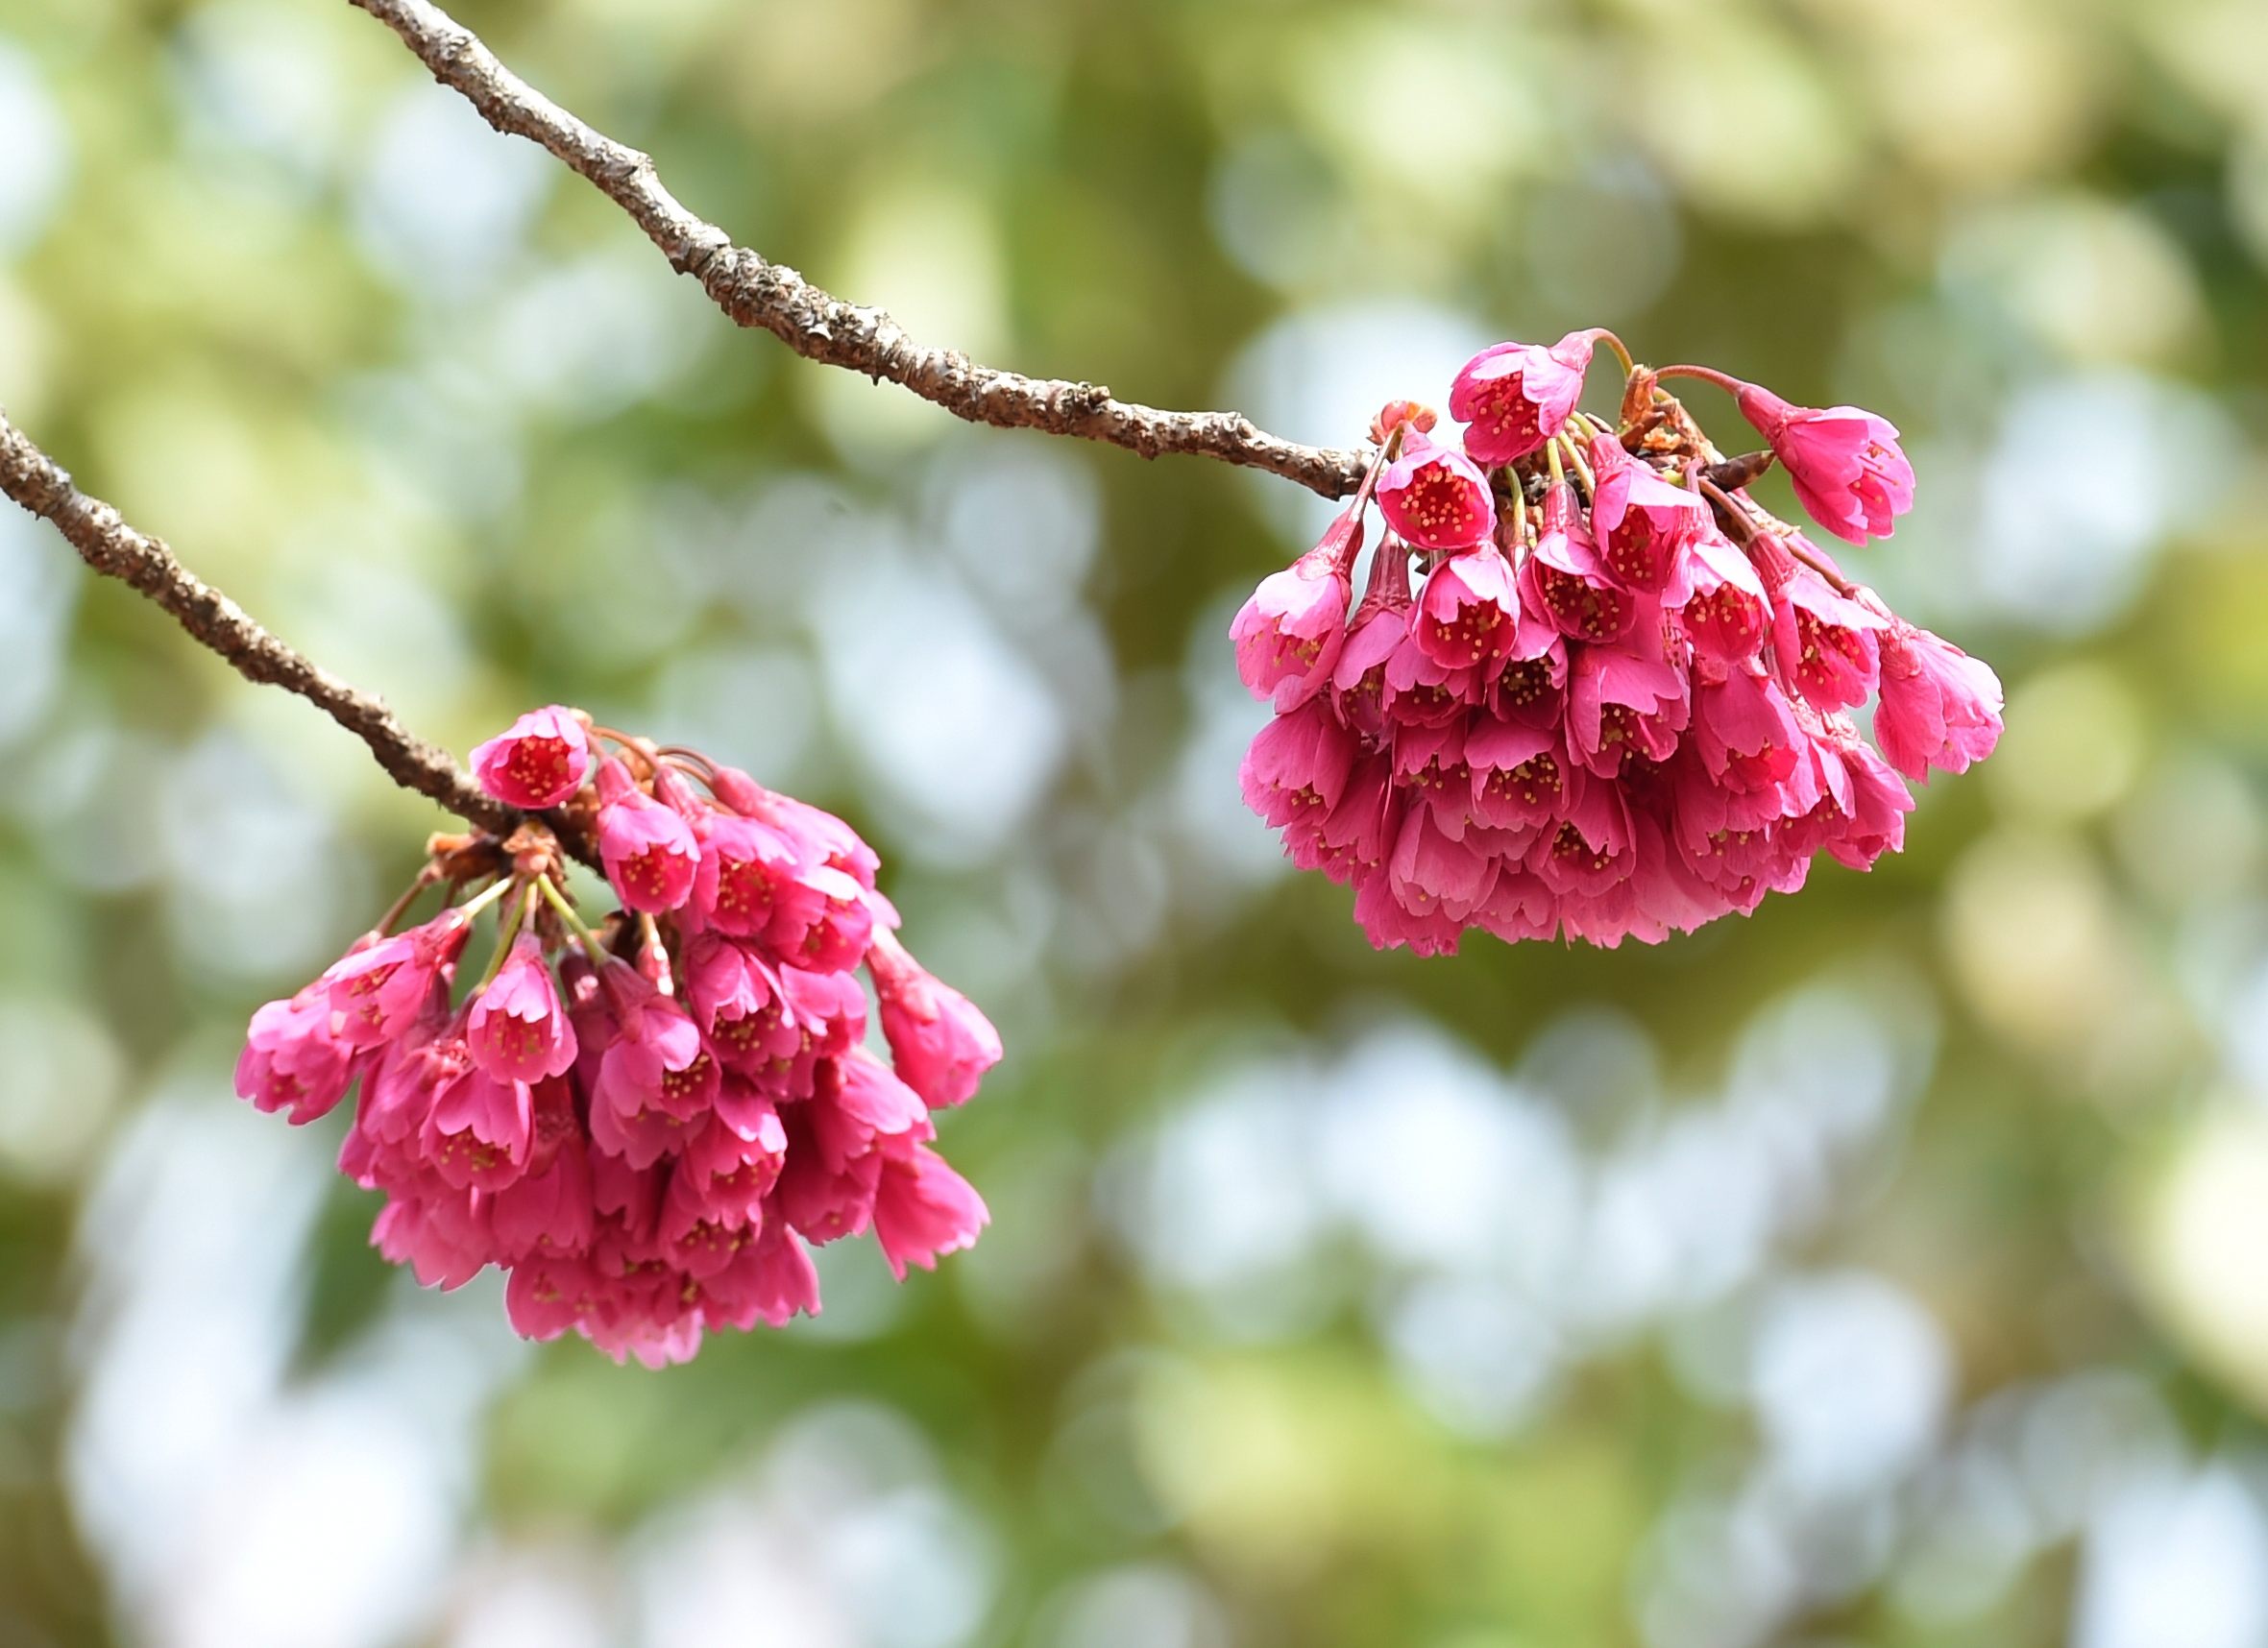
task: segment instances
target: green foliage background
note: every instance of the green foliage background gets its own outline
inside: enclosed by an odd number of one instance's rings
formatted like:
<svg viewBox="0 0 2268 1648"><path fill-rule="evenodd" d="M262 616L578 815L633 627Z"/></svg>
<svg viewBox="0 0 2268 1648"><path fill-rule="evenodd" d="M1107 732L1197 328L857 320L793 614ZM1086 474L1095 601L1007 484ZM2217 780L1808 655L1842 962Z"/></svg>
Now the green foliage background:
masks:
<svg viewBox="0 0 2268 1648"><path fill-rule="evenodd" d="M2000 670L2011 690L2004 752L1923 795L1905 858L1651 952L1474 945L1453 961L1373 956L1330 885L1280 876L1233 783L1251 727L1222 633L1237 599L1323 519L1284 482L980 429L731 329L586 185L481 127L344 0L0 0L0 399L34 438L281 633L460 752L527 704L557 699L739 759L870 834L916 952L996 1012L1012 1056L943 1138L995 1210L983 1246L893 1293L871 1248L829 1252L826 1317L658 1375L509 1338L495 1287L424 1297L364 1248L371 1204L327 1173L342 1118L295 1134L229 1096L234 1042L252 1006L308 977L406 880L436 816L304 705L241 682L23 519L0 522L0 1643L663 1644L1742 1648L1756 1643L2232 1648L2268 1639L2268 646L2263 546L2268 12L2254 0L1600 0L1581 5L620 0L467 5L462 15L535 85L656 159L682 199L746 243L980 358L1343 444L1387 393L1437 398L1470 346L1605 322L1653 360L1703 358L1810 402L1861 401L1908 432L1924 501L1894 540L1846 564Z"/></svg>

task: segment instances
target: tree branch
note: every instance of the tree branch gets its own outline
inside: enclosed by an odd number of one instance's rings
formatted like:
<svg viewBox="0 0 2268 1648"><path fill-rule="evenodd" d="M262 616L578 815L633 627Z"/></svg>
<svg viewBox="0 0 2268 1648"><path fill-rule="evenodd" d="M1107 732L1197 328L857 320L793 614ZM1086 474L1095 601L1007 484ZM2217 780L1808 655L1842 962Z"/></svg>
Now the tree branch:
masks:
<svg viewBox="0 0 2268 1648"><path fill-rule="evenodd" d="M463 95L494 129L536 142L621 206L679 273L692 274L714 303L739 326L768 330L805 358L890 380L967 422L1098 440L1152 457L1166 453L1194 453L1284 476L1329 498L1354 492L1368 458L1360 450L1306 448L1260 431L1239 413L1170 411L1115 400L1105 386L1054 379L1034 379L975 363L957 351L921 345L880 309L851 304L808 282L793 269L770 262L683 206L660 182L651 158L600 133L538 92L505 66L478 37L428 0L351 0L394 30L439 82Z"/></svg>
<svg viewBox="0 0 2268 1648"><path fill-rule="evenodd" d="M132 528L113 506L79 492L68 474L0 413L0 491L37 517L52 521L93 571L123 581L171 614L191 637L219 655L250 681L280 686L315 705L368 746L381 767L398 785L427 797L467 821L501 836L515 828L520 814L484 794L448 753L411 735L380 699L358 691L312 663L249 617L234 601L187 570L163 542Z"/></svg>

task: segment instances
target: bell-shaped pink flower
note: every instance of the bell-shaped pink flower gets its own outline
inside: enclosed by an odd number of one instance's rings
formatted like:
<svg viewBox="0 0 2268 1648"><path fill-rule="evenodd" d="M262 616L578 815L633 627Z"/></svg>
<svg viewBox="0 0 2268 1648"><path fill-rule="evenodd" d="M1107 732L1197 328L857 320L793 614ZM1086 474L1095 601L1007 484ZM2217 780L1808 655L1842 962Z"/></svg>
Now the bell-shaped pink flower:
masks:
<svg viewBox="0 0 2268 1648"><path fill-rule="evenodd" d="M1351 773L1339 802L1308 830L1286 829L1286 847L1297 866L1319 870L1335 883L1348 885L1363 874L1380 868L1399 833L1401 798L1392 782L1391 756L1381 751L1361 757Z"/></svg>
<svg viewBox="0 0 2268 1648"><path fill-rule="evenodd" d="M1388 539L1373 557L1366 592L1353 616L1330 675L1331 695L1342 721L1361 736L1376 738L1383 732L1386 664L1407 637L1413 601L1409 579L1409 555L1406 547Z"/></svg>
<svg viewBox="0 0 2268 1648"><path fill-rule="evenodd" d="M1725 665L1755 659L1770 627L1770 606L1762 579L1744 552L1713 528L1703 532L1692 545L1690 561L1691 594L1678 611L1680 624L1698 655Z"/></svg>
<svg viewBox="0 0 2268 1648"><path fill-rule="evenodd" d="M1589 332L1571 332L1550 348L1514 343L1496 345L1471 359L1453 379L1449 406L1451 417L1467 425L1463 442L1466 452L1477 463L1492 467L1510 462L1539 448L1564 426L1581 393L1594 343Z"/></svg>
<svg viewBox="0 0 2268 1648"><path fill-rule="evenodd" d="M335 1029L336 1014L327 987L317 982L289 999L267 1003L254 1014L235 1070L235 1092L264 1112L285 1111L292 1126L305 1125L329 1113L344 1096L354 1077L356 1050L341 1039Z"/></svg>
<svg viewBox="0 0 2268 1648"><path fill-rule="evenodd" d="M600 1283L587 1259L575 1251L531 1255L515 1264L507 1280L505 1298L507 1315L513 1328L524 1339L549 1342L574 1327L594 1307Z"/></svg>
<svg viewBox="0 0 2268 1648"><path fill-rule="evenodd" d="M597 822L599 849L607 878L627 909L657 914L677 909L690 898L698 867L699 850L691 825L675 811L657 802L641 790L621 759L609 756L597 768L598 809Z"/></svg>
<svg viewBox="0 0 2268 1648"><path fill-rule="evenodd" d="M875 984L881 1025L897 1075L933 1109L961 1103L975 1092L983 1077L1004 1056L1000 1037L988 1019L963 995L930 975L888 933L880 933L866 960Z"/></svg>
<svg viewBox="0 0 2268 1648"><path fill-rule="evenodd" d="M1544 646L1531 657L1514 656L1492 686L1486 703L1487 711L1498 717L1533 726L1557 727L1562 717L1569 663L1569 647L1554 627L1547 630ZM1524 636L1528 625L1524 615Z"/></svg>
<svg viewBox="0 0 2268 1648"><path fill-rule="evenodd" d="M1477 721L1464 739L1472 788L1471 814L1474 821L1492 830L1536 829L1564 816L1571 802L1570 786L1576 781L1561 748L1559 731L1490 716Z"/></svg>
<svg viewBox="0 0 2268 1648"><path fill-rule="evenodd" d="M767 932L787 884L804 863L796 842L785 831L763 821L711 809L695 829L701 852L687 913L699 925L739 937L755 937Z"/></svg>
<svg viewBox="0 0 2268 1648"><path fill-rule="evenodd" d="M526 1082L496 1079L471 1058L436 1090L420 1135L420 1153L447 1184L456 1189L498 1190L518 1180L527 1161L532 1141L533 1099Z"/></svg>
<svg viewBox="0 0 2268 1648"><path fill-rule="evenodd" d="M1384 950L1406 947L1419 956L1454 955L1458 949L1464 924L1435 904L1420 911L1409 909L1390 871L1382 865L1355 879L1354 917L1375 948Z"/></svg>
<svg viewBox="0 0 2268 1648"><path fill-rule="evenodd" d="M1632 459L1611 434L1601 433L1590 445L1597 485L1591 511L1591 525L1604 569L1627 589L1661 597L1672 607L1685 599L1687 551L1711 524L1709 506L1696 493L1667 483L1651 467Z"/></svg>
<svg viewBox="0 0 2268 1648"><path fill-rule="evenodd" d="M623 1156L636 1168L650 1166L690 1123L706 1111L716 1095L720 1075L693 1020L674 999L662 995L630 967L611 962L600 976L614 1034L601 1054L592 1088L591 1122L594 1139L605 1150Z"/></svg>
<svg viewBox="0 0 2268 1648"><path fill-rule="evenodd" d="M575 1252L589 1247L595 1230L596 1210L586 1134L576 1115L573 1092L566 1079L549 1078L531 1087L532 1133L526 1168L517 1180L495 1195L491 1217L498 1248L504 1259L517 1262L531 1254Z"/></svg>
<svg viewBox="0 0 2268 1648"><path fill-rule="evenodd" d="M822 1060L808 1111L818 1154L831 1170L840 1171L885 1140L923 1139L932 1135L927 1109L916 1093L890 1070L862 1048L852 1048L837 1058Z"/></svg>
<svg viewBox="0 0 2268 1648"><path fill-rule="evenodd" d="M1886 621L1857 602L1838 594L1810 567L1794 566L1773 591L1772 644L1778 669L1791 688L1816 709L1828 712L1864 703L1874 688L1878 672L1877 633Z"/></svg>
<svg viewBox="0 0 2268 1648"><path fill-rule="evenodd" d="M591 754L584 722L573 711L554 705L522 715L506 732L475 747L471 763L481 788L493 798L514 807L536 812L561 804L582 787L591 766Z"/></svg>
<svg viewBox="0 0 2268 1648"><path fill-rule="evenodd" d="M1626 642L1616 646L1587 646L1576 649L1568 697L1567 746L1573 758L1595 775L1611 779L1621 772L1624 759L1634 756L1649 762L1667 761L1689 719L1685 670L1658 642L1651 646L1636 625Z"/></svg>
<svg viewBox="0 0 2268 1648"><path fill-rule="evenodd" d="M495 1257L494 1240L487 1227L487 1206L461 1196L416 1199L399 1198L390 1200L375 1221L371 1242L391 1263L408 1266L422 1286L450 1291L461 1286L479 1273Z"/></svg>
<svg viewBox="0 0 2268 1648"><path fill-rule="evenodd" d="M1492 541L1450 556L1427 575L1410 632L1418 647L1436 663L1448 668L1476 668L1488 675L1513 652L1518 636L1520 606L1514 587L1513 569Z"/></svg>
<svg viewBox="0 0 2268 1648"><path fill-rule="evenodd" d="M752 1328L758 1321L779 1327L797 1314L817 1315L821 1307L817 1274L809 1255L783 1218L768 1217L728 1267L700 1285L703 1320L712 1327Z"/></svg>
<svg viewBox="0 0 2268 1648"><path fill-rule="evenodd" d="M540 942L531 933L519 935L508 959L470 1007L467 1040L474 1060L496 1080L530 1082L564 1074L576 1061L575 1036L560 1001Z"/></svg>
<svg viewBox="0 0 2268 1648"><path fill-rule="evenodd" d="M1442 914L1461 924L1490 893L1500 863L1477 832L1461 832L1455 838L1442 830L1431 808L1410 807L1403 816L1398 840L1386 865L1394 896L1414 915Z"/></svg>
<svg viewBox="0 0 2268 1648"><path fill-rule="evenodd" d="M449 909L410 931L366 945L332 964L318 982L337 1015L336 1033L348 1046L372 1047L392 1039L426 1007L437 991L446 991L470 932L471 922L460 909Z"/></svg>
<svg viewBox="0 0 2268 1648"><path fill-rule="evenodd" d="M1480 666L1443 666L1420 645L1414 631L1406 632L1385 664L1381 707L1389 737L1406 728L1438 726L1461 720L1487 691L1486 675Z"/></svg>
<svg viewBox="0 0 2268 1648"><path fill-rule="evenodd" d="M684 953L688 1001L719 1057L734 1070L754 1071L795 1053L801 1033L785 1004L780 974L754 947L707 933L689 940Z"/></svg>
<svg viewBox="0 0 2268 1648"><path fill-rule="evenodd" d="M1930 632L1895 619L1881 639L1879 694L1873 724L1876 740L1890 765L1909 779L1925 783L1931 767L1957 774L1992 753L2002 731L2003 691L1990 667Z"/></svg>
<svg viewBox="0 0 2268 1648"><path fill-rule="evenodd" d="M782 958L814 971L836 972L854 967L866 952L875 924L875 895L848 872L824 862L808 865L782 885L764 938Z"/></svg>
<svg viewBox="0 0 2268 1648"><path fill-rule="evenodd" d="M935 1151L918 1145L904 1153L891 1152L884 1159L872 1204L876 1236L894 1275L902 1281L910 1265L933 1270L938 1256L971 1247L990 1216L980 1195Z"/></svg>
<svg viewBox="0 0 2268 1648"><path fill-rule="evenodd" d="M1711 832L1759 830L1784 817L1800 816L1817 801L1811 764L1802 760L1808 739L1787 695L1769 675L1751 666L1711 670L1694 686L1693 741L1710 780L1703 794L1680 791L1680 810L1705 820Z"/></svg>
<svg viewBox="0 0 2268 1648"><path fill-rule="evenodd" d="M1628 804L1621 786L1591 782L1578 787L1573 806L1556 829L1539 833L1525 860L1526 868L1563 900L1574 896L1596 896L1630 875L1636 861Z"/></svg>
<svg viewBox="0 0 2268 1648"><path fill-rule="evenodd" d="M727 1078L716 1116L688 1141L675 1175L703 1219L727 1228L744 1228L761 1221L761 1204L776 1183L788 1152L788 1136L772 1102L744 1082ZM723 1120L728 1109L734 1121Z"/></svg>
<svg viewBox="0 0 2268 1648"><path fill-rule="evenodd" d="M1240 780L1246 806L1279 829L1306 814L1325 815L1340 801L1356 754L1356 741L1321 700L1312 700L1296 712L1272 718L1255 739L1244 759Z"/></svg>
<svg viewBox="0 0 2268 1648"><path fill-rule="evenodd" d="M1433 813L1437 827L1451 838L1461 838L1472 811L1472 774L1465 758L1465 721L1461 719L1435 726L1416 726L1401 729L1393 742L1392 757L1395 777L1414 810L1421 806Z"/></svg>
<svg viewBox="0 0 2268 1648"><path fill-rule="evenodd" d="M1461 451L1434 443L1412 429L1405 430L1401 453L1380 473L1375 490L1378 505L1389 526L1411 545L1432 550L1458 550L1487 540L1495 527L1495 507L1488 482L1475 463Z"/></svg>
<svg viewBox="0 0 2268 1648"><path fill-rule="evenodd" d="M1351 568L1363 537L1358 504L1337 518L1321 542L1287 568L1263 579L1230 626L1240 677L1256 697L1272 698L1279 714L1300 706L1328 684L1342 645L1352 592Z"/></svg>
<svg viewBox="0 0 2268 1648"><path fill-rule="evenodd" d="M1822 409L1796 407L1755 384L1742 384L1736 394L1741 411L1765 438L1789 473L1801 503L1822 526L1854 545L1892 534L1894 518L1912 507L1914 480L1913 469L1899 446L1896 427L1877 415L1848 405Z"/></svg>
<svg viewBox="0 0 2268 1648"><path fill-rule="evenodd" d="M1546 615L1563 635L1575 640L1602 643L1618 640L1630 626L1638 607L1637 597L1602 566L1594 537L1583 521L1573 486L1555 482L1543 498L1540 540L1520 568L1523 601Z"/></svg>
<svg viewBox="0 0 2268 1648"><path fill-rule="evenodd" d="M1812 754L1821 780L1821 801L1805 823L1820 849L1847 867L1866 871L1886 852L1897 852L1903 845L1904 816L1914 805L1913 795L1887 763L1861 740L1842 717L1831 717L1812 743Z"/></svg>

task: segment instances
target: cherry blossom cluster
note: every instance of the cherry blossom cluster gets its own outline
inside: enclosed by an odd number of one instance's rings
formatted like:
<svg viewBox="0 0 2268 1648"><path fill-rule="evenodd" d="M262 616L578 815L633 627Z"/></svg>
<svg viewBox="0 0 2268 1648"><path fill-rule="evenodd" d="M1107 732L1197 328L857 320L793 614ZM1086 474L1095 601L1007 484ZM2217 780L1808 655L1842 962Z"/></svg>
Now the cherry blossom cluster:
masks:
<svg viewBox="0 0 2268 1648"><path fill-rule="evenodd" d="M979 1195L933 1151L933 1111L964 1102L1002 1054L994 1029L966 999L927 973L893 936L898 917L876 888L877 857L844 822L680 747L658 749L557 706L531 713L474 753L485 792L532 815L513 836L435 837L427 870L383 921L304 990L257 1010L236 1072L238 1093L305 1125L360 1087L339 1167L386 1198L372 1241L428 1286L458 1287L491 1264L507 1271L506 1308L518 1332L547 1341L572 1328L613 1356L658 1366L691 1357L706 1330L779 1323L820 1305L807 1247L871 1229L895 1274L973 1243L988 1215ZM592 927L573 907L546 813L594 843L621 909ZM477 982L457 988L457 963L482 912L495 909L495 950ZM424 888L446 885L447 905L424 924L393 932ZM889 1062L867 1049L868 978Z"/></svg>
<svg viewBox="0 0 2268 1648"><path fill-rule="evenodd" d="M1802 885L1817 854L1861 870L1902 845L1909 780L1964 768L1995 747L2002 691L1988 666L1899 618L1802 532L1766 512L1746 489L1776 461L1817 523L1854 545L1886 535L1912 501L1914 475L1889 422L1854 407L1804 408L1706 367L1638 368L1612 334L1597 328L1543 346L1500 343L1466 363L1448 398L1460 439L1436 439L1437 414L1411 402L1390 403L1372 427L1378 454L1352 503L1310 552L1260 583L1231 627L1242 679L1275 710L1243 763L1244 798L1283 838L1290 859L1353 888L1355 917L1377 947L1451 953L1469 927L1513 941L1558 936L1612 947L1628 935L1651 943ZM1725 460L1660 379L1698 376L1729 390L1767 449ZM1625 393L1614 424L1576 409L1596 342L1622 358ZM1353 579L1373 508L1384 524L1358 603ZM1851 717L1872 699L1872 746Z"/></svg>

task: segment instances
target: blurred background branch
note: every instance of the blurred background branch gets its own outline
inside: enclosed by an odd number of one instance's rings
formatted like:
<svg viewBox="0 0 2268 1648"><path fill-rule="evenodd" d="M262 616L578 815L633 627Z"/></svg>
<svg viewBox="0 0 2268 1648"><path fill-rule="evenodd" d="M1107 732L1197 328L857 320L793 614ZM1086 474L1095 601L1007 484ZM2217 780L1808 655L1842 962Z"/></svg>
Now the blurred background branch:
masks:
<svg viewBox="0 0 2268 1648"><path fill-rule="evenodd" d="M428 0L352 0L393 29L441 83L463 95L493 128L538 143L622 207L679 273L693 274L715 303L739 326L768 330L803 357L894 382L966 422L1097 440L1153 457L1172 452L1203 455L1284 476L1329 498L1353 493L1366 462L1363 451L1304 446L1270 435L1234 412L1176 412L1115 400L1106 386L1081 381L1031 378L976 363L958 351L918 343L885 311L845 302L804 279L796 271L734 244L723 230L685 208L662 183L650 157L605 136L536 90L503 64L476 35Z"/></svg>

